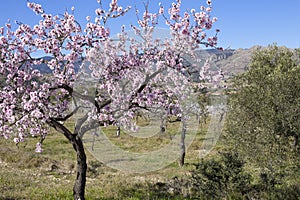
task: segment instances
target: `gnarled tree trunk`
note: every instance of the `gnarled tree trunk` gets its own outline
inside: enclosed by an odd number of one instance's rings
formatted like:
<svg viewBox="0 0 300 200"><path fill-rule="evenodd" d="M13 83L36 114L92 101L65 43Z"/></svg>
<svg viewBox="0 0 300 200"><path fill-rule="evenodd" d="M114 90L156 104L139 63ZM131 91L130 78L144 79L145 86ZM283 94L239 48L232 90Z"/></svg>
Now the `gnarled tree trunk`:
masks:
<svg viewBox="0 0 300 200"><path fill-rule="evenodd" d="M65 126L54 119L50 119L47 123L65 136L69 141L72 145L75 151L76 151L77 161L77 174L75 182L73 189L73 192L74 200L85 200L85 196L84 198L85 193L86 177L87 167L86 156L82 140L79 134L72 134L69 129L68 130Z"/></svg>
<svg viewBox="0 0 300 200"><path fill-rule="evenodd" d="M72 142L74 150L75 148L77 159L77 174L75 183L73 189L74 200L83 200L85 199L84 194L85 196L86 175L87 167L86 156L81 138L77 136L76 135L74 143Z"/></svg>

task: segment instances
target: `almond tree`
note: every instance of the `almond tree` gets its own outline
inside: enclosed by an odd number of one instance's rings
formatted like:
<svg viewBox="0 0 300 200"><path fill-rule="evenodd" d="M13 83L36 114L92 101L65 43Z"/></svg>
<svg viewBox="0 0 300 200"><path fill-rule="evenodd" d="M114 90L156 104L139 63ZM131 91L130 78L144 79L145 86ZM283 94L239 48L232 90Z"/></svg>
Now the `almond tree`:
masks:
<svg viewBox="0 0 300 200"><path fill-rule="evenodd" d="M130 39L125 31L123 26L117 42L111 38L109 29L106 25L109 19L121 17L129 11L130 7L124 8L118 5L117 0L112 0L108 10L102 9L102 2L98 0L100 6L95 10L96 16L94 21L88 15L86 25L82 26L77 22L73 13L64 12L63 16L47 14L39 4L28 2L28 7L41 17L40 22L32 27L26 24L19 23L17 29L13 30L10 23L0 28L0 72L4 80L0 93L0 135L7 139L11 139L17 144L25 141L28 136L37 136L41 138L36 145L36 152L42 152L42 143L48 134L49 126L64 135L73 146L77 156L77 173L73 191L74 199L84 199L87 166L85 153L82 137L88 131L102 124L117 122L119 126L135 129L132 120L136 111L140 109L151 109L159 107L167 108L171 106L177 108L176 115L180 115L182 108L174 96L180 96L185 86L190 83L188 78L181 78L186 70L184 66L182 57L186 54L193 55L194 51L202 45L214 47L217 41L217 36L207 37L205 32L211 28L216 19L211 17L211 1L207 0L207 7L202 6L198 13L194 8L189 12L182 12L181 7L181 1L178 0L169 7L168 12L164 12L164 5L159 5L157 13L150 13L147 6L143 15L137 18L137 26L131 25L130 27L141 40ZM164 19L171 32L171 39L159 40L152 37L153 31L158 22L158 17ZM93 94L87 91L78 91L75 85L80 82L80 77L86 77L87 73L94 80L98 80ZM90 105L88 111L75 121L75 127L71 129L65 126L64 122L79 112L85 105ZM42 74L36 66L43 63L47 64L51 71L50 75ZM52 59L48 60L33 57L34 52L42 52L47 55L51 55ZM88 70L83 70L79 73L75 73L75 65L79 62L83 62L83 69L88 66ZM72 101L74 106L69 106Z"/></svg>

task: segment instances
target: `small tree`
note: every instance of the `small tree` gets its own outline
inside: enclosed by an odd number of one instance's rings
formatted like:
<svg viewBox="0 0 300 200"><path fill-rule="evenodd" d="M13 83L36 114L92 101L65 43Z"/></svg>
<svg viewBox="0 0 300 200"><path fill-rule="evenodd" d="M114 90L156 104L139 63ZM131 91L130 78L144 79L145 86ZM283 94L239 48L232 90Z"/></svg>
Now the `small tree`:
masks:
<svg viewBox="0 0 300 200"><path fill-rule="evenodd" d="M77 172L75 184L73 189L74 199L84 199L87 166L85 153L82 137L88 131L98 126L113 123L126 128L134 128L133 115L140 109L146 110L159 107L167 108L171 106L178 108L176 114L180 115L182 111L180 105L174 96L180 96L182 86L190 83L188 78L182 79L185 69L182 58L187 54L193 55L194 51L202 45L214 47L218 37L207 37L205 31L210 30L216 18L211 19L211 0L207 1L207 7L201 6L201 12L197 12L193 9L189 12L182 13L180 0L170 6L168 14L164 13L164 7L160 4L158 13L150 13L147 6L141 20L139 17L137 26L131 25L132 29L141 40L130 39L123 26L117 42L110 37L109 29L106 25L108 19L123 16L131 7L125 9L118 5L117 0L112 0L107 11L102 9L102 2L98 1L100 6L96 11L95 23L88 17L86 27L79 25L73 14L66 12L62 16L46 14L39 4L28 2L28 7L41 17L41 21L33 27L19 23L17 30L12 30L10 23L0 29L0 73L5 79L0 92L0 127L1 135L7 139L12 138L17 144L24 141L29 135L42 137L36 146L36 152L42 152L42 143L48 133L49 126L63 134L73 146L77 156ZM152 37L153 31L158 21L159 16L164 18L171 31L171 39L157 40ZM81 90L76 84L80 84L80 78L97 80L94 92ZM64 122L76 115L83 108L88 111L75 120L75 127L71 129L65 126ZM51 71L49 75L42 74L36 66L46 63ZM51 56L50 60L31 56L36 52L41 52ZM79 62L83 62L82 69L80 73L76 73L75 64ZM172 87L167 86L171 81ZM72 101L74 106L69 106Z"/></svg>
<svg viewBox="0 0 300 200"><path fill-rule="evenodd" d="M300 78L299 51L276 46L268 46L270 47L258 49L253 55L248 71L234 78L235 93L231 95L230 101L231 109L228 121L227 131L229 138L233 139L233 144L237 149L242 150L247 157L256 161L263 167L267 167L269 170L273 170L277 167L286 165L287 158L294 153L299 154L299 150L300 118L299 114L300 102ZM294 163L299 162L299 156L295 156Z"/></svg>

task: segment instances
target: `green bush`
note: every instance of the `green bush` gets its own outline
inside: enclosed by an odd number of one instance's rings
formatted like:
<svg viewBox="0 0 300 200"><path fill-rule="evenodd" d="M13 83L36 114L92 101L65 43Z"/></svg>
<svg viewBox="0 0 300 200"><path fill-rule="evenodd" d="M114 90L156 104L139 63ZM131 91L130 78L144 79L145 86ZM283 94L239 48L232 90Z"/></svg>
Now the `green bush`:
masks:
<svg viewBox="0 0 300 200"><path fill-rule="evenodd" d="M160 197L169 197L183 199L217 199L230 198L237 199L241 198L247 194L250 189L250 183L252 179L250 175L244 169L244 161L236 153L228 152L224 152L219 154L218 158L212 158L207 160L203 160L197 164L195 170L191 171L189 175L181 178L173 177L168 183L156 185L155 189L156 193L160 193Z"/></svg>
<svg viewBox="0 0 300 200"><path fill-rule="evenodd" d="M234 194L236 196L242 196L247 193L250 187L251 177L248 173L244 171L244 161L239 157L237 153L227 152L222 152L219 159L213 158L209 160L203 160L196 166L196 170L192 171L191 182L191 187L193 196L202 196L212 198L222 198L230 196Z"/></svg>

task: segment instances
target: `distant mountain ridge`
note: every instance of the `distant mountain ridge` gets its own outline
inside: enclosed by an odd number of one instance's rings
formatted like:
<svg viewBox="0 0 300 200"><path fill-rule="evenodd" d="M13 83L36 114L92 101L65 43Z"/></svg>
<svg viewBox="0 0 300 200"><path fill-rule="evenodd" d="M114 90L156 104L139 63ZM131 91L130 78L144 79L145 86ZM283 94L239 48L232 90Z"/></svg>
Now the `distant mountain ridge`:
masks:
<svg viewBox="0 0 300 200"><path fill-rule="evenodd" d="M210 65L216 68L216 69L220 69L231 76L242 73L246 71L251 61L252 53L258 49L263 48L259 46L254 46L248 49L230 49L220 50L214 49L202 50L197 54L200 56L209 58L210 62ZM205 56L202 54L206 54Z"/></svg>
<svg viewBox="0 0 300 200"><path fill-rule="evenodd" d="M232 76L235 75L245 72L248 68L251 61L251 59L253 52L254 52L261 48L262 47L256 46L254 46L248 49L237 49L232 52L232 55L229 56L224 59L219 59L215 60L215 64L225 72L230 75Z"/></svg>
<svg viewBox="0 0 300 200"><path fill-rule="evenodd" d="M47 74L52 72L52 71L48 66L46 63L41 63L43 64L34 65L33 68L38 70L43 74ZM76 74L80 69L80 65L81 67L82 62L79 61L75 63L75 70ZM46 61L49 61L53 59L53 57L49 56L43 56L45 57L42 57L40 58Z"/></svg>
<svg viewBox="0 0 300 200"><path fill-rule="evenodd" d="M251 56L254 51L258 48L260 47L256 46L255 46L249 49L227 49L223 50L211 49L200 50L196 53L197 57L202 58L209 59L212 66L216 68L221 69L228 74L233 75L238 74L244 72L247 68L251 60ZM43 63L42 64L36 65L35 64L34 69L38 69L41 73L51 73L51 71L47 64ZM82 62L79 62L75 63L75 72L79 72L80 68ZM52 59L54 57L46 56L41 58L48 61Z"/></svg>

